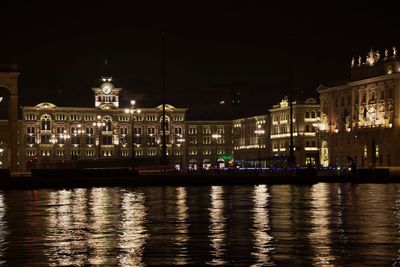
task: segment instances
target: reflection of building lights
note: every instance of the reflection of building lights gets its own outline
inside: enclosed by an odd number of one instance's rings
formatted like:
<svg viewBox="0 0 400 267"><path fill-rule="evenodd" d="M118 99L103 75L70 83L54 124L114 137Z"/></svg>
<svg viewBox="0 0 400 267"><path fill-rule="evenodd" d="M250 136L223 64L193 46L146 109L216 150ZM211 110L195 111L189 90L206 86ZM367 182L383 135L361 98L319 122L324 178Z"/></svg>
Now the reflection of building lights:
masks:
<svg viewBox="0 0 400 267"><path fill-rule="evenodd" d="M338 133L340 131L337 129L335 129L335 133Z"/></svg>
<svg viewBox="0 0 400 267"><path fill-rule="evenodd" d="M351 131L351 128L348 128L346 129L348 133L349 132Z"/></svg>

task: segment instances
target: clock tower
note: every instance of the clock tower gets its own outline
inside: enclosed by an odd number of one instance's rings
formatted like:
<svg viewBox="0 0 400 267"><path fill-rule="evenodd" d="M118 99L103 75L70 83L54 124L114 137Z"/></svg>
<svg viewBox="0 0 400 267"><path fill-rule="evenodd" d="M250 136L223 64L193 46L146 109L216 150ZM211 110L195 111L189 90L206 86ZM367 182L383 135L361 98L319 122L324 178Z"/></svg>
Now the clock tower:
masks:
<svg viewBox="0 0 400 267"><path fill-rule="evenodd" d="M93 88L95 100L95 107L102 109L109 109L118 108L119 106L119 93L121 89L119 88L115 88L113 84L111 82L111 78L107 79L102 78L103 83L97 88Z"/></svg>

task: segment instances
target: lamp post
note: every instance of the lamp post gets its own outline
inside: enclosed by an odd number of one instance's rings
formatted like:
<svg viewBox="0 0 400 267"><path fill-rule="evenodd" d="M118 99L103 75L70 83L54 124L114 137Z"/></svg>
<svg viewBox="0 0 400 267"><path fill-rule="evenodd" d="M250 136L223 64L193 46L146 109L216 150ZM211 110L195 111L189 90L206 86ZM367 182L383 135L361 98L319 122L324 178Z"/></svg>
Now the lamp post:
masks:
<svg viewBox="0 0 400 267"><path fill-rule="evenodd" d="M132 170L135 170L135 150L134 125L134 114L140 114L142 110L135 108L136 101L135 100L131 100L130 103L130 108L125 109L125 113L128 114L130 114L131 126L131 139L132 137L131 144L131 162Z"/></svg>
<svg viewBox="0 0 400 267"><path fill-rule="evenodd" d="M101 134L102 130L101 128L105 126L105 122L102 121L100 115L97 116L97 121L93 123L93 126L97 128L99 134L98 133L98 137L99 135L97 145L98 147L98 157L100 160L101 154Z"/></svg>
<svg viewBox="0 0 400 267"><path fill-rule="evenodd" d="M257 135L258 143L258 166L261 170L261 137L265 134L265 130L263 130L261 124L259 124L258 123L257 128L255 131L256 137Z"/></svg>
<svg viewBox="0 0 400 267"><path fill-rule="evenodd" d="M181 155L180 164L180 169L183 170L183 153L184 149L183 148L183 144L185 141L185 139L184 139L182 134L178 134L177 144L180 149L181 147L180 153L181 153L180 157Z"/></svg>
<svg viewBox="0 0 400 267"><path fill-rule="evenodd" d="M221 138L221 135L217 133L216 134L212 134L212 138L215 139L215 163L217 167L218 165L218 156L217 149L218 139Z"/></svg>

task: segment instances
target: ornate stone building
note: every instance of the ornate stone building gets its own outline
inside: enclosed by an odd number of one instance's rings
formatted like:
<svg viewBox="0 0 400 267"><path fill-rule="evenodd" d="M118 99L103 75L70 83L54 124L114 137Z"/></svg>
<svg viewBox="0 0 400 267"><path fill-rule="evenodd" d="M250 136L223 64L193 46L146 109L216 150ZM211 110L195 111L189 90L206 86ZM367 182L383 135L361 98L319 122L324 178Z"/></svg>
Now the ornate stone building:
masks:
<svg viewBox="0 0 400 267"><path fill-rule="evenodd" d="M347 166L352 160L359 166L400 166L400 153L398 153L397 139L399 135L400 123L399 117L400 109L399 105L400 101L400 63L396 48L394 46L390 54L386 48L382 56L379 51L370 51L364 60L359 56L357 61L353 58L351 64L350 79L333 84L321 85L318 89L321 105L321 122L322 140L321 145L322 165Z"/></svg>
<svg viewBox="0 0 400 267"><path fill-rule="evenodd" d="M187 149L186 154L188 165L190 169L204 168L208 168L216 166L222 168L228 165L233 160L232 149L233 151L232 134L232 121L186 121L186 147Z"/></svg>
<svg viewBox="0 0 400 267"><path fill-rule="evenodd" d="M132 155L132 133L134 133L134 152L138 162L142 158L153 158L160 157L161 151L162 121L162 105L154 108L140 108L141 112L129 113L124 107L120 107L119 96L120 88L114 87L110 80L106 80L97 88L93 88L94 94L94 108L59 107L51 103L43 103L30 107L22 107L22 125L20 130L21 148L19 161L22 170L29 169L33 163L38 164L45 162L54 162L67 161L73 159L130 159ZM166 130L167 152L170 162L181 163L184 145L178 142L185 133L186 108L177 108L166 104Z"/></svg>
<svg viewBox="0 0 400 267"><path fill-rule="evenodd" d="M315 165L318 163L319 140L318 129L320 117L320 106L317 100L313 98L310 98L304 101L300 101L298 100L293 102L293 128L294 146L296 163L298 166L302 166L310 164ZM285 162L289 156L290 134L290 111L288 99L284 98L279 104L275 105L270 109L271 123L270 129L271 154L277 164L281 164Z"/></svg>
<svg viewBox="0 0 400 267"><path fill-rule="evenodd" d="M269 136L270 132L269 128L270 124L268 115L261 115L233 120L233 132L234 154L235 161L242 167L258 167L262 166L263 168L267 166L267 160L270 156L270 140Z"/></svg>

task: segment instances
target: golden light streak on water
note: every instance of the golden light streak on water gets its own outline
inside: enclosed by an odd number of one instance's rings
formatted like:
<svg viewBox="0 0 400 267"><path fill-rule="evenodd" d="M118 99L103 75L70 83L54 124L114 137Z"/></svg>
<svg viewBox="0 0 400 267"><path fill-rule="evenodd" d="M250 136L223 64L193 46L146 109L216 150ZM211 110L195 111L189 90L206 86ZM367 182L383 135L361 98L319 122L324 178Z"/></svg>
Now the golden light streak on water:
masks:
<svg viewBox="0 0 400 267"><path fill-rule="evenodd" d="M254 187L253 196L254 207L253 210L253 224L252 233L254 237L254 243L253 245L255 252L251 253L256 257L256 262L251 266L269 266L273 265L271 258L271 253L273 250L271 242L272 242L273 238L266 232L270 230L270 221L268 209L268 203L270 196L266 185L259 185Z"/></svg>
<svg viewBox="0 0 400 267"><path fill-rule="evenodd" d="M122 211L121 226L119 237L119 242L118 246L121 251L118 257L120 266L133 266L137 267L144 266L143 259L143 254L144 246L148 237L147 231L144 226L146 218L147 212L145 205L145 199L144 194L122 190L121 213Z"/></svg>
<svg viewBox="0 0 400 267"><path fill-rule="evenodd" d="M210 232L209 237L211 244L212 251L211 249L212 260L207 264L216 265L220 265L227 264L223 257L224 255L226 244L225 223L226 219L224 215L224 209L223 186L212 186L210 192L211 202L211 206L209 209L210 223L209 230Z"/></svg>
<svg viewBox="0 0 400 267"><path fill-rule="evenodd" d="M176 190L176 197L177 195L176 204L176 219L177 221L176 226L176 230L177 236L176 234L175 244L178 250L174 262L178 265L184 265L188 263L188 259L187 244L189 239L188 234L189 227L188 220L188 216L187 195L185 187L177 187Z"/></svg>
<svg viewBox="0 0 400 267"><path fill-rule="evenodd" d="M332 241L330 238L331 232L329 224L329 202L328 196L329 192L329 188L327 184L319 183L312 186L311 193L311 223L312 225L310 235L310 245L312 246L315 253L315 257L313 261L314 266L335 266L332 262L336 259L332 254Z"/></svg>

